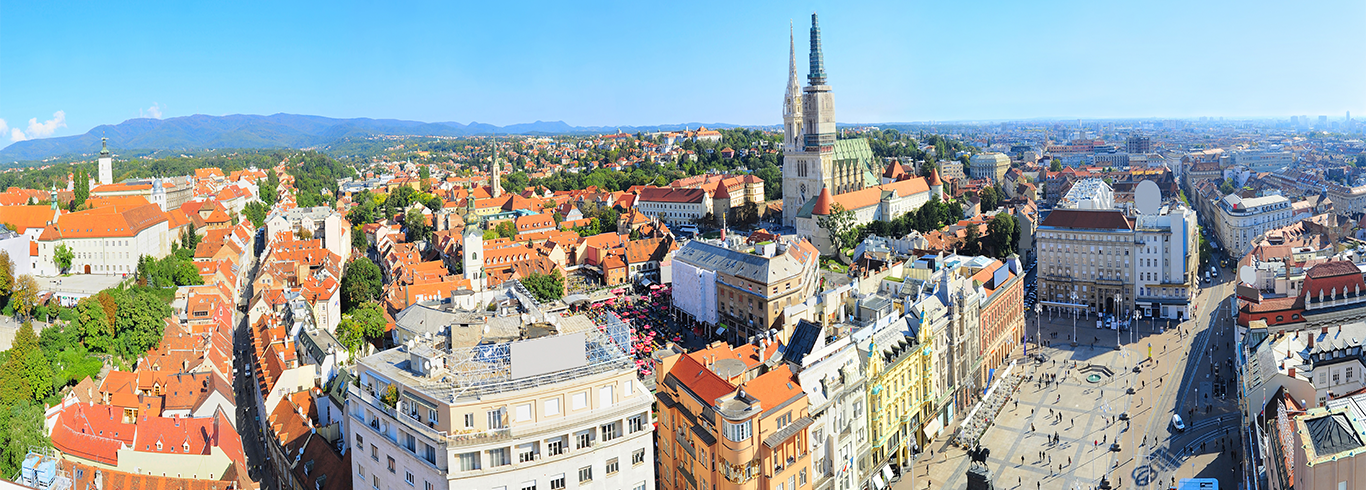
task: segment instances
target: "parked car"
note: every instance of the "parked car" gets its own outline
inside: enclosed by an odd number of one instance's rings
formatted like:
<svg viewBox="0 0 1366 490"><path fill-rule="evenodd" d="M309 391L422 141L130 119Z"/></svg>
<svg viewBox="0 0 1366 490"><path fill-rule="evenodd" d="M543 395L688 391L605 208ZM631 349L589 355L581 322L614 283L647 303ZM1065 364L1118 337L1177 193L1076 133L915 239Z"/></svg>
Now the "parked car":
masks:
<svg viewBox="0 0 1366 490"><path fill-rule="evenodd" d="M1171 422L1171 426L1178 432L1183 432L1186 430L1186 426L1181 418L1178 414L1173 414Z"/></svg>

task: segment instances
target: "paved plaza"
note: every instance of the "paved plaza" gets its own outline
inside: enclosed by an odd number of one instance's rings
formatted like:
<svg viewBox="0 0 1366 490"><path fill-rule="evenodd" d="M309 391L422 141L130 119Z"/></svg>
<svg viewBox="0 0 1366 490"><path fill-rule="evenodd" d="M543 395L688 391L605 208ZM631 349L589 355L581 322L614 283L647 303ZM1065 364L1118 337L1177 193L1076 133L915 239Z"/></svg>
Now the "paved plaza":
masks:
<svg viewBox="0 0 1366 490"><path fill-rule="evenodd" d="M1082 342L1074 348L1068 340L1074 330L1071 318L1044 318L1037 330L1031 313L1025 327L1031 337L1039 330L1046 343L1041 349L1031 343L1029 354L1043 353L1047 360L1041 363L1016 351L1017 370L1025 379L978 442L991 451L987 463L997 489L1092 489L1105 477L1115 489L1166 489L1175 478L1217 478L1231 489L1237 481L1232 453L1238 448L1236 399L1211 397L1213 382L1207 367L1228 356L1223 344L1229 332L1226 308L1220 309L1221 287L1200 294L1199 324L1158 321L1139 321L1135 332L1119 331L1125 350L1116 350L1116 331L1095 328L1094 316L1080 318L1075 329ZM929 488L966 489L969 463L965 450L950 444L956 425L945 430L917 459L914 471L908 472L893 486L895 490ZM1171 428L1171 416L1178 409L1188 428L1182 433ZM1056 377L1056 382L1043 382L1044 377Z"/></svg>

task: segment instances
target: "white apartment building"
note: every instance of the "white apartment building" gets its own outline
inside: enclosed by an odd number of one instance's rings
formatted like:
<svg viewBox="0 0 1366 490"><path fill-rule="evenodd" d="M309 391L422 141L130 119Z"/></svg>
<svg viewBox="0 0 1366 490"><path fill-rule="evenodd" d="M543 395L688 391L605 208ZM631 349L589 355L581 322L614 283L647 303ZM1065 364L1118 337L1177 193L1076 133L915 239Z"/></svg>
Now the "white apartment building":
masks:
<svg viewBox="0 0 1366 490"><path fill-rule="evenodd" d="M632 357L617 346L629 343L627 325L615 319L602 330L585 316L545 315L523 298L498 313L466 311L440 334L423 336L398 347L360 359L356 368L360 386L351 386L346 409L351 421L352 469L357 488L499 490L604 488L636 490L655 489L653 445L652 396L638 380Z"/></svg>
<svg viewBox="0 0 1366 490"><path fill-rule="evenodd" d="M1135 252L1136 310L1143 316L1158 318L1190 318L1189 305L1194 296L1199 279L1199 243L1196 213L1178 202L1168 206L1163 206L1156 216L1138 216L1135 220Z"/></svg>
<svg viewBox="0 0 1366 490"><path fill-rule="evenodd" d="M1286 226L1292 222L1293 211L1290 201L1282 196L1270 196L1251 198L1242 198L1235 194L1231 194L1220 200L1217 207L1218 215L1213 217L1215 230L1223 247L1235 257L1240 257L1248 253L1254 240L1261 236L1265 231Z"/></svg>

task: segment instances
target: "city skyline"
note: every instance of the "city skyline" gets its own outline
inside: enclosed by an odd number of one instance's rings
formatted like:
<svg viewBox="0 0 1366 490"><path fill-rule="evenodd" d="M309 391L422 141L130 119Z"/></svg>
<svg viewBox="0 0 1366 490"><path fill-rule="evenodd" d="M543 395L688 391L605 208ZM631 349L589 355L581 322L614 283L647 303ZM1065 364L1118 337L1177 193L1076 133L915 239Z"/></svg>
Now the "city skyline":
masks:
<svg viewBox="0 0 1366 490"><path fill-rule="evenodd" d="M1336 2L1280 11L1273 3L1193 5L1166 2L1104 7L1064 1L1026 5L844 5L810 2L797 7L773 4L700 6L686 11L640 4L588 11L550 3L517 11L495 5L423 6L401 12L309 6L177 6L172 10L100 5L71 8L9 3L0 25L0 46L8 46L0 77L0 147L25 139L81 134L95 126L140 117L278 113L504 124L561 120L575 126L654 125L697 121L749 125L780 125L782 120L781 88L787 76L789 18L800 30L813 10L821 15L827 74L840 102L839 123L1226 117L1233 118L1342 117L1345 111L1363 110L1364 97L1349 80L1361 78L1363 69L1340 61L1364 54L1359 25L1366 6ZM1278 34L1295 25L1316 25L1315 29Z"/></svg>

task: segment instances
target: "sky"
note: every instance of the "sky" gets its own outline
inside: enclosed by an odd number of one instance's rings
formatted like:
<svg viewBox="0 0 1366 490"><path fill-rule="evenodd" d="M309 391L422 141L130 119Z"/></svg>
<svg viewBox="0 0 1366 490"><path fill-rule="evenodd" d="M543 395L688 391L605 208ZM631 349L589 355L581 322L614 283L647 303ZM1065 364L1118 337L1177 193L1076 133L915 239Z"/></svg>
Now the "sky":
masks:
<svg viewBox="0 0 1366 490"><path fill-rule="evenodd" d="M0 0L0 147L18 140L86 133L92 127L140 117L278 113L504 124L561 120L576 126L650 125L694 122L757 125L779 124L788 69L789 21L796 27L799 78L805 83L810 13L819 12L826 69L841 123L1081 118L1342 116L1346 110L1366 114L1366 2L1329 0L1317 2L1148 0L1140 2L1055 1L745 2L399 2L47 2Z"/></svg>

